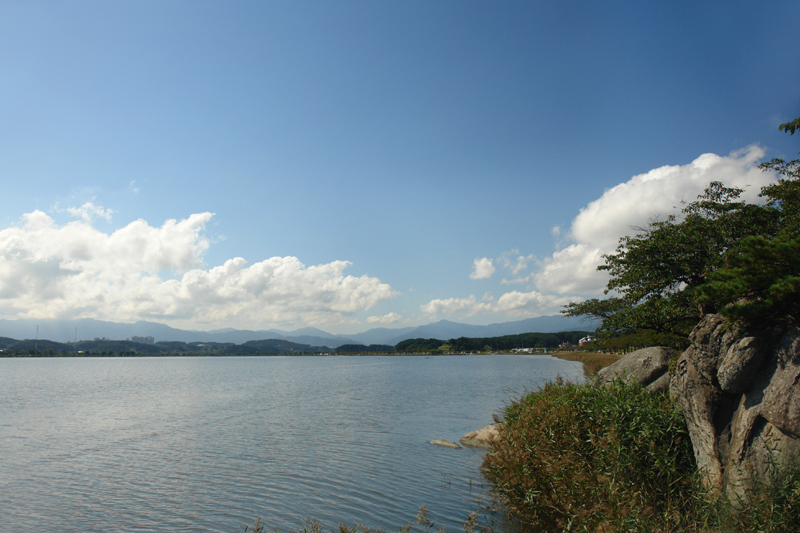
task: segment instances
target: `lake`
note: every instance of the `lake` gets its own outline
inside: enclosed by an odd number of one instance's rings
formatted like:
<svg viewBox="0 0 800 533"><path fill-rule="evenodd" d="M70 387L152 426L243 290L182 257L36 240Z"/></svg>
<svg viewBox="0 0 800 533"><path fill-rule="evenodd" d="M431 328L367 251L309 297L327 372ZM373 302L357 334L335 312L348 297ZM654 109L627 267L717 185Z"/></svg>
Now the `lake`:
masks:
<svg viewBox="0 0 800 533"><path fill-rule="evenodd" d="M327 530L341 523L387 528L391 533L415 518L419 506L424 503L439 527L458 533L466 516L488 503L488 492L478 468L485 452L473 449L451 449L428 444L431 439L457 440L466 433L489 424L505 404L558 375L577 382L583 379L581 364L538 355L473 355L465 356L194 357L154 358L0 358L0 529L7 531L55 530L61 532L235 532L260 517L269 530L297 528L306 517L320 520Z"/></svg>

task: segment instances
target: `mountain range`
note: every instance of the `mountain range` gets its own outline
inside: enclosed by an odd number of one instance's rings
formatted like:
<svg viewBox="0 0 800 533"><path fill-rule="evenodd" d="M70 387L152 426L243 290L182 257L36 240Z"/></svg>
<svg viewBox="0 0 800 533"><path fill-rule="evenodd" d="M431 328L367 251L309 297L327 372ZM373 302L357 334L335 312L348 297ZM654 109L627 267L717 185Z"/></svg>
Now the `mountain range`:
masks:
<svg viewBox="0 0 800 533"><path fill-rule="evenodd" d="M0 320L0 337L9 337L17 339L30 339L37 338L70 343L76 340L91 340L97 338L106 338L112 340L125 340L135 336L152 337L157 341L210 342L230 342L238 344L256 340L273 339L288 340L292 342L333 348L346 344L377 344L394 345L403 340L414 338L434 338L444 340L461 337L492 337L534 332L549 333L564 331L594 331L599 324L595 321L557 315L550 315L516 321L499 323L482 326L442 320L421 326L400 328L374 328L360 333L348 335L336 335L311 327L288 331L273 329L252 331L227 328L210 331L181 330L155 322L141 321L134 323L119 323L88 319L65 320L51 319L37 319Z"/></svg>

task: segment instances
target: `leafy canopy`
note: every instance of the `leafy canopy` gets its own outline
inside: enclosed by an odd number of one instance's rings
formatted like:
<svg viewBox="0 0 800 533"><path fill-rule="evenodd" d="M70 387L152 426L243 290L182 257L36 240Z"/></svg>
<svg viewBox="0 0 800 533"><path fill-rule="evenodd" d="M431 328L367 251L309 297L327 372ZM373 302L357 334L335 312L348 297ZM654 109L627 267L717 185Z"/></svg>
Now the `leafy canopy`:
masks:
<svg viewBox="0 0 800 533"><path fill-rule="evenodd" d="M609 271L611 277L604 292L611 297L568 304L562 312L569 316L588 315L603 320L599 333L604 340L624 336L642 337L643 332L660 344L685 344L689 333L704 314L717 311L732 319L751 323L778 319L796 321L800 316L800 160L787 161L774 159L759 166L764 170L777 172L781 177L777 183L762 188L760 195L768 201L763 205L748 204L740 200L742 189L725 187L722 183L713 182L698 199L683 209L681 221L672 216L664 221L652 221L635 236L621 238L615 253L603 256L606 262L597 269ZM800 127L800 118L781 126L781 130L792 133Z"/></svg>

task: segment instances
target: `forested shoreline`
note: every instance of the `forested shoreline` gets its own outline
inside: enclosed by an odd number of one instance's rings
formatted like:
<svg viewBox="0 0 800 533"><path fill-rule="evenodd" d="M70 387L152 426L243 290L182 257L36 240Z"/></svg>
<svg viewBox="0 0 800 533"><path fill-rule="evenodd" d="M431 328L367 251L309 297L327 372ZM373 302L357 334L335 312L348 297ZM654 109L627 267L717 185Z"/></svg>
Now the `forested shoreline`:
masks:
<svg viewBox="0 0 800 533"><path fill-rule="evenodd" d="M463 337L448 340L434 339L410 339L400 342L396 346L377 344L366 345L358 344L346 344L334 348L297 343L280 339L270 339L249 341L241 344L230 343L162 341L150 344L126 340L95 339L90 341L84 340L73 343L61 343L43 339L35 340L18 340L0 336L0 357L147 357L170 356L216 356L274 354L295 355L392 354L424 354L428 355L478 353L494 351L508 351L521 348L542 349L555 349L565 343L573 345L590 333L582 330L555 333L527 333L494 337L471 338Z"/></svg>

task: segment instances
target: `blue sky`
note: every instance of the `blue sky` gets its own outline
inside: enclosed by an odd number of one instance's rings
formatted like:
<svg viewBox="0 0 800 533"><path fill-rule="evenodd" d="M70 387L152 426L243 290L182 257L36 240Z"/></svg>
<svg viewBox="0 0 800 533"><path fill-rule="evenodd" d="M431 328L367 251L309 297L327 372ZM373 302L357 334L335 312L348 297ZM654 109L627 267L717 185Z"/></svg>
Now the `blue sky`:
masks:
<svg viewBox="0 0 800 533"><path fill-rule="evenodd" d="M0 2L0 318L87 317L126 322L150 320L190 329L318 327L340 333L427 323L441 318L483 324L556 313L564 303L601 294L606 280L594 268L630 228L680 210L680 200L692 201L713 178L742 187L753 202L760 186L775 178L754 168L764 158L796 156L799 139L779 132L776 126L800 115L800 2L614 2L331 1L193 2Z"/></svg>

